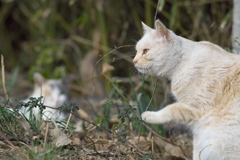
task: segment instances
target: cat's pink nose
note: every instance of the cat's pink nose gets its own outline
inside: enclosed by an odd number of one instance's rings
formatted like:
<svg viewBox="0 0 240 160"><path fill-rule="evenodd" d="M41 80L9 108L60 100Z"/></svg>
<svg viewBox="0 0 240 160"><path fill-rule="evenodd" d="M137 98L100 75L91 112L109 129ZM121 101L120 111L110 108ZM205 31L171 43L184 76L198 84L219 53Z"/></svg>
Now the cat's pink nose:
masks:
<svg viewBox="0 0 240 160"><path fill-rule="evenodd" d="M139 61L137 59L133 59L133 63L135 64Z"/></svg>

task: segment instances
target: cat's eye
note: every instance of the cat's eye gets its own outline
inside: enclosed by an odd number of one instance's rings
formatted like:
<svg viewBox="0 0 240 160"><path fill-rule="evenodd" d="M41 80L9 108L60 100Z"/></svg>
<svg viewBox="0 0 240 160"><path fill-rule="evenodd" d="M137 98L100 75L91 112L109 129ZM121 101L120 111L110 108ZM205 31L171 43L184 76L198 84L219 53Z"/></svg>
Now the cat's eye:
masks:
<svg viewBox="0 0 240 160"><path fill-rule="evenodd" d="M146 54L149 50L150 49L144 49L142 55Z"/></svg>

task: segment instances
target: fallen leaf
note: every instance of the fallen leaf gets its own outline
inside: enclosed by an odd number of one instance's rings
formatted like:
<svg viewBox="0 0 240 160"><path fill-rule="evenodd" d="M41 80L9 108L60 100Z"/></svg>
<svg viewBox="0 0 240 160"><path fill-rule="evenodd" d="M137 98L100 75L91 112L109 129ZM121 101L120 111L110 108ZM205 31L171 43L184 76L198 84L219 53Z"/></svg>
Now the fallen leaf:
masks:
<svg viewBox="0 0 240 160"><path fill-rule="evenodd" d="M59 136L56 140L56 145L57 147L62 146L68 145L69 144L73 142L73 141L64 134L64 135Z"/></svg>
<svg viewBox="0 0 240 160"><path fill-rule="evenodd" d="M55 128L49 130L50 133L49 134L55 138L57 139L55 141L56 145L57 146L62 146L67 145L73 142L64 132L59 129L54 120L52 120L55 126Z"/></svg>
<svg viewBox="0 0 240 160"><path fill-rule="evenodd" d="M177 157L185 158L185 156L183 152L180 147L180 146L172 144L172 143L165 141L162 139L156 136L154 137L155 141L155 142L159 147L164 149L166 154Z"/></svg>
<svg viewBox="0 0 240 160"><path fill-rule="evenodd" d="M106 73L114 70L114 67L108 64L109 63L104 63L102 66L102 73L100 74L106 74Z"/></svg>

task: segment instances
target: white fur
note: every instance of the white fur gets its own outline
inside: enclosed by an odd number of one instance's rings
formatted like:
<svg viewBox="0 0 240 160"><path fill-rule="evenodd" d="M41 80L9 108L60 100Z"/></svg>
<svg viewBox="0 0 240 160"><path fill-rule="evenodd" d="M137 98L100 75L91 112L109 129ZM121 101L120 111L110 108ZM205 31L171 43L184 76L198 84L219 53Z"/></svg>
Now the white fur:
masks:
<svg viewBox="0 0 240 160"><path fill-rule="evenodd" d="M23 101L25 102L29 101L29 98L32 97L39 98L37 97L43 96L43 104L47 106L57 108L64 104L68 99L67 95L61 93L61 89L58 86L61 82L62 84L61 80L45 80L42 76L37 73L37 74L34 75L35 84L33 94L28 98L25 100ZM66 117L63 112L60 112L59 110L46 107L46 109L44 109L43 116L44 119L49 119L53 118L55 120L62 120ZM23 114L28 118L30 117L30 113L28 112L28 108L22 107L20 111ZM33 109L33 113L36 117L39 112L40 111L38 107L34 108Z"/></svg>
<svg viewBox="0 0 240 160"><path fill-rule="evenodd" d="M147 122L155 124L163 123L171 121L184 122L192 126L194 138L194 143L193 160L212 160L239 159L240 155L240 56L229 53L218 46L208 42L194 42L176 35L165 27L158 19L155 24L157 29L150 29L144 26L144 36L139 41L136 46L137 53L133 61L134 65L141 73L167 77L171 82L172 93L176 97L177 102L168 106L161 110L156 112L149 111L142 113L142 118ZM144 49L150 49L146 54L142 54Z"/></svg>

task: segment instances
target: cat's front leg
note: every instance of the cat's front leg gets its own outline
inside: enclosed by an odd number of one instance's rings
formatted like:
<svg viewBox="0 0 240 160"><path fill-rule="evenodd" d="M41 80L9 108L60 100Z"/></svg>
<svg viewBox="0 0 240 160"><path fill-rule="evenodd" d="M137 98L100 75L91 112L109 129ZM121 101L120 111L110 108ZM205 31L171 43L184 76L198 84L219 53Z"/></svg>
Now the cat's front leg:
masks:
<svg viewBox="0 0 240 160"><path fill-rule="evenodd" d="M142 119L148 123L156 124L160 124L172 121L179 122L189 122L195 119L200 116L200 112L197 108L187 105L186 103L178 102L165 107L165 108L155 112L153 111L147 111L141 114Z"/></svg>

